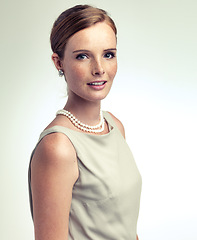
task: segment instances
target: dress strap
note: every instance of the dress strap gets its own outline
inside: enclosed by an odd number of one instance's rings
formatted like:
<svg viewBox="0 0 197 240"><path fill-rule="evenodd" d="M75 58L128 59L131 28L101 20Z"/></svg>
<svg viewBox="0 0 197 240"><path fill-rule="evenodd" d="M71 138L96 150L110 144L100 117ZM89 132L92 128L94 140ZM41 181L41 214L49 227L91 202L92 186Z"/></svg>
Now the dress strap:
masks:
<svg viewBox="0 0 197 240"><path fill-rule="evenodd" d="M40 135L39 139L38 143L39 142L47 135L52 134L50 133L55 133L59 132L64 134L68 136L69 129L62 126L57 125L55 126L54 126L43 131Z"/></svg>
<svg viewBox="0 0 197 240"><path fill-rule="evenodd" d="M110 113L106 111L103 111L103 115L104 117L107 121L112 127L113 129L115 127L116 129L117 126Z"/></svg>
<svg viewBox="0 0 197 240"><path fill-rule="evenodd" d="M112 130L114 127L115 132L117 133L122 137L123 137L122 133L121 133L119 128L113 118L109 112L105 111L103 113L104 118L106 119L108 123Z"/></svg>

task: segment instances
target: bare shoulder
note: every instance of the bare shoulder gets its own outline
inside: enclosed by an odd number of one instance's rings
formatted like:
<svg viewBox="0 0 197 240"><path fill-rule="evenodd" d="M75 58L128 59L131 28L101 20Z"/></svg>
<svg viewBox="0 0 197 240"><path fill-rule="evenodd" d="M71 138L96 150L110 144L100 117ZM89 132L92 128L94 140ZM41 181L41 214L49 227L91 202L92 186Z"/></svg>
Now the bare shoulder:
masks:
<svg viewBox="0 0 197 240"><path fill-rule="evenodd" d="M78 178L79 174L76 153L74 148L68 137L61 133L53 133L44 137L38 145L37 147L31 163L31 186L32 194L33 210L35 233L35 239L49 240L56 239L60 239L59 236L63 239L68 239L69 214L71 203L73 186Z"/></svg>
<svg viewBox="0 0 197 240"><path fill-rule="evenodd" d="M119 129L125 139L125 130L123 125L121 121L117 118L110 112L108 112L111 116Z"/></svg>
<svg viewBox="0 0 197 240"><path fill-rule="evenodd" d="M41 141L38 145L35 151L31 164L32 178L32 182L37 182L38 177L42 181L48 179L59 179L60 182L65 182L69 183L71 189L77 179L79 175L78 169L78 165L76 153L74 148L67 136L62 133L51 133L53 134L46 135Z"/></svg>
<svg viewBox="0 0 197 240"><path fill-rule="evenodd" d="M73 167L73 178L77 178L78 175L77 170L78 169L77 164L77 158L75 150L72 144L68 138L67 136L66 136L62 133L53 133L44 137L38 145L34 154L32 161L32 165L42 166L46 168L52 167L53 169Z"/></svg>

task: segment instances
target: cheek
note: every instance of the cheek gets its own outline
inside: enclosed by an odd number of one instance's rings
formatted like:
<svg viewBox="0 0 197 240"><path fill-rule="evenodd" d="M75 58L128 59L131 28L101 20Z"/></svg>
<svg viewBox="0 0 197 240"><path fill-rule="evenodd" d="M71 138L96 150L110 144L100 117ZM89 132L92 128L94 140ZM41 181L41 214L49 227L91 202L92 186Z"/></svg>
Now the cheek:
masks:
<svg viewBox="0 0 197 240"><path fill-rule="evenodd" d="M74 82L78 81L85 77L85 72L83 67L79 65L73 64L74 65L69 65L65 71L66 79L71 83L75 84Z"/></svg>
<svg viewBox="0 0 197 240"><path fill-rule="evenodd" d="M117 62L114 63L114 64L110 66L110 70L109 73L111 79L112 77L112 80L115 76L117 72Z"/></svg>
<svg viewBox="0 0 197 240"><path fill-rule="evenodd" d="M82 79L81 80L86 77L87 71L86 67L81 65L82 64L80 64L73 66L70 70L71 76L76 79L78 80Z"/></svg>

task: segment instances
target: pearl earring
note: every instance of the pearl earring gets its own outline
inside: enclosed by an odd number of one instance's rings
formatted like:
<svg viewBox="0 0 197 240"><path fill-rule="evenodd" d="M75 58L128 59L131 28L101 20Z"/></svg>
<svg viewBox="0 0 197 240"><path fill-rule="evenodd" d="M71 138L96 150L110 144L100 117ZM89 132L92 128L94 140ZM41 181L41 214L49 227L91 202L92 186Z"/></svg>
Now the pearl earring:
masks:
<svg viewBox="0 0 197 240"><path fill-rule="evenodd" d="M60 77L64 76L64 74L63 70L60 69L58 70L59 76Z"/></svg>

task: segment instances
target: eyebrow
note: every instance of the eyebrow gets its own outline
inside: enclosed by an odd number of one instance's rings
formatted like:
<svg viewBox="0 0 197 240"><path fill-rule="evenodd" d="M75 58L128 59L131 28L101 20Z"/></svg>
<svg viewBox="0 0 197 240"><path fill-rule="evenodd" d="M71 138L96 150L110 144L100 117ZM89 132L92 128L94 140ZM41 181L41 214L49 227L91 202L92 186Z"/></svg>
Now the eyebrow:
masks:
<svg viewBox="0 0 197 240"><path fill-rule="evenodd" d="M104 50L105 51L117 51L117 49L115 48L112 48Z"/></svg>
<svg viewBox="0 0 197 240"><path fill-rule="evenodd" d="M73 53L84 52L91 52L91 51L84 49L79 49L81 50L77 50L73 51ZM110 49L105 49L104 52L111 51L115 51L118 49L114 48L108 48Z"/></svg>

